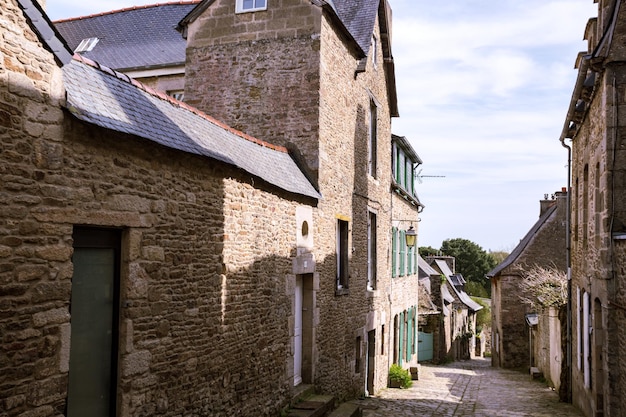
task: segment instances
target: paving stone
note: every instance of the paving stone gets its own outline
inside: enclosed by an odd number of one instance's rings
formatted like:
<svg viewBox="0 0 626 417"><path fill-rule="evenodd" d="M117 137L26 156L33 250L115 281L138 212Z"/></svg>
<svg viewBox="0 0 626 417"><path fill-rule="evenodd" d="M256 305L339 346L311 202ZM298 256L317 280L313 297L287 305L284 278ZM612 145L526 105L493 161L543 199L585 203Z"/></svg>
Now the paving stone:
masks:
<svg viewBox="0 0 626 417"><path fill-rule="evenodd" d="M573 405L559 402L558 395L543 383L531 380L530 376L525 373L491 367L490 359L474 359L441 366L422 364L419 381L413 381L413 386L408 389L385 389L376 396L356 401L363 409L363 417L412 417L416 416L447 417L492 417L496 416L511 417L564 417L583 416Z"/></svg>

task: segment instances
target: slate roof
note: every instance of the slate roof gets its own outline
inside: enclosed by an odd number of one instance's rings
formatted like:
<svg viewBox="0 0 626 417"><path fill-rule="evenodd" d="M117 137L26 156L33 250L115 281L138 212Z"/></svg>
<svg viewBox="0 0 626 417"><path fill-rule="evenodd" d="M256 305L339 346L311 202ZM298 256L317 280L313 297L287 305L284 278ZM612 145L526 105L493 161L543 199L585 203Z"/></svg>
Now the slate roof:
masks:
<svg viewBox="0 0 626 417"><path fill-rule="evenodd" d="M368 55L371 44L372 35L378 11L380 0L333 0L334 6L338 16L348 31L355 40L366 56Z"/></svg>
<svg viewBox="0 0 626 417"><path fill-rule="evenodd" d="M460 301L473 311L477 311L483 308L481 305L473 301L469 295L462 289L462 285L466 282L461 274L453 274L445 260L435 259L435 263L444 276L445 275L452 288ZM445 300L446 285L442 286L442 295ZM447 295L450 295L449 291Z"/></svg>
<svg viewBox="0 0 626 417"><path fill-rule="evenodd" d="M201 155L235 166L279 188L297 194L314 198L321 197L285 149L266 143L235 130L213 119L194 108L148 88L122 74L75 55L75 59L63 68L64 80L67 93L67 108L77 119L105 128L141 137L167 147L194 154Z"/></svg>
<svg viewBox="0 0 626 417"><path fill-rule="evenodd" d="M71 61L72 55L65 40L54 27L45 13L42 9L38 1L28 0L18 0L19 5L23 9L24 13L28 18L28 22L32 29L37 33L45 48L52 52L56 60L59 65L64 65Z"/></svg>
<svg viewBox="0 0 626 417"><path fill-rule="evenodd" d="M467 307L475 312L482 309L483 307L479 304L472 300L470 296L460 287L455 286L457 285L452 285L453 290L454 290L461 302L467 306Z"/></svg>
<svg viewBox="0 0 626 417"><path fill-rule="evenodd" d="M525 236L509 255L498 265L487 274L488 279L501 273L506 268L515 262L515 261L523 252L541 228L547 221L557 210L557 204L555 204L547 209Z"/></svg>
<svg viewBox="0 0 626 417"><path fill-rule="evenodd" d="M185 64L186 41L176 29L177 24L200 2L196 0L132 7L94 15L57 21L53 22L56 28L65 39L71 49L75 50L83 39L96 37L100 39L93 50L80 53L84 56L110 68L122 71L140 68L155 68Z"/></svg>
<svg viewBox="0 0 626 417"><path fill-rule="evenodd" d="M420 279L422 278L429 277L432 275L440 275L440 273L438 272L427 263L422 257L418 255L418 275Z"/></svg>

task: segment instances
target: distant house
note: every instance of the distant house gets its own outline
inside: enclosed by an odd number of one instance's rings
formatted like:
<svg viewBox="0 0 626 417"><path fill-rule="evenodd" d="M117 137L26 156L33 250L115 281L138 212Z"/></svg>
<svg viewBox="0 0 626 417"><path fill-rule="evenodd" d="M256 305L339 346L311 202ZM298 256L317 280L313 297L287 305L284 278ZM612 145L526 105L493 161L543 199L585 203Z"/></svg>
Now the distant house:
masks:
<svg viewBox="0 0 626 417"><path fill-rule="evenodd" d="M567 325L566 320L559 321L559 307L535 310L521 301L520 295L530 296L521 292L519 283L533 267L554 268L566 274L566 229L567 191L555 192L553 199L546 198L540 202L539 219L506 259L486 275L491 279L492 295L492 366L508 368L536 367L558 389L565 374L561 375L561 367L565 357L563 353L565 346L561 341ZM538 322L530 318L529 314L538 315Z"/></svg>
<svg viewBox="0 0 626 417"><path fill-rule="evenodd" d="M439 298L436 302L443 312L442 329L440 333L440 345L438 354L441 360L450 359L456 360L472 358L475 354L476 312L484 308L470 298L464 289L465 281L461 274L454 273L455 258L446 256L430 256L425 258L432 268L439 273L439 278L433 276L431 283L432 288L439 286ZM433 289L433 293L437 295L437 291Z"/></svg>
<svg viewBox="0 0 626 417"><path fill-rule="evenodd" d="M92 15L55 21L54 26L66 41L70 49L76 53L129 76L156 90L162 91L182 101L184 97L186 42L177 29L179 22L197 6L200 1L182 1L176 2L133 7Z"/></svg>
<svg viewBox="0 0 626 417"><path fill-rule="evenodd" d="M430 266L422 257L418 255L419 280L420 284L418 319L419 333L418 331L419 361L430 361L438 363L444 360L440 356L442 340L441 338L444 333L443 320L444 315L443 310L443 304L437 301L441 299L441 274Z"/></svg>

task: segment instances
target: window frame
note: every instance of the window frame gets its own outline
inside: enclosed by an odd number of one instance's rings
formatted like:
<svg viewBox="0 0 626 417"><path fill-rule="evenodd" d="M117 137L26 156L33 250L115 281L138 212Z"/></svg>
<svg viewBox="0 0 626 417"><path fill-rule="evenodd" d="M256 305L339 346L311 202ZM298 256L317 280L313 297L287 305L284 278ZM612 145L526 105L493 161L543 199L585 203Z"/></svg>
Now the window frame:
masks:
<svg viewBox="0 0 626 417"><path fill-rule="evenodd" d="M338 218L336 223L337 227L336 234L336 262L337 266L336 273L336 289L338 294L342 294L342 291L347 291L349 287L349 241L350 243L349 234L350 234L349 227L349 220L342 218Z"/></svg>
<svg viewBox="0 0 626 417"><path fill-rule="evenodd" d="M367 261L368 272L367 279L367 287L368 291L375 291L377 287L377 214L373 211L368 211L368 233L367 238L368 242Z"/></svg>
<svg viewBox="0 0 626 417"><path fill-rule="evenodd" d="M263 11L267 10L268 4L268 0L252 0L253 3L253 7L249 8L244 8L244 1L246 0L236 0L236 9L235 11L237 14L242 13L247 13L252 12ZM258 1L262 1L264 2L264 6L256 7L255 6Z"/></svg>
<svg viewBox="0 0 626 417"><path fill-rule="evenodd" d="M376 103L373 99L370 99L369 119L368 140L368 174L376 179L377 176L377 155L378 117L378 107Z"/></svg>
<svg viewBox="0 0 626 417"><path fill-rule="evenodd" d="M372 46L371 50L372 54L372 64L374 69L377 69L378 65L378 61L377 57L378 49L377 39L376 35L372 35Z"/></svg>

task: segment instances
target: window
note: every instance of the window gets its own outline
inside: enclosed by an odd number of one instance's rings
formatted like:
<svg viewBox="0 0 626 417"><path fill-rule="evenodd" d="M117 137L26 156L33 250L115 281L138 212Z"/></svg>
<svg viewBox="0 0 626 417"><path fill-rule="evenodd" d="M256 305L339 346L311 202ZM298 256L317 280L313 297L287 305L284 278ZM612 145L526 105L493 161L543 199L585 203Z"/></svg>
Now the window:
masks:
<svg viewBox="0 0 626 417"><path fill-rule="evenodd" d="M88 52L92 50L96 45L99 41L99 38L95 37L91 38L87 38L82 40L79 44L74 51L76 53Z"/></svg>
<svg viewBox="0 0 626 417"><path fill-rule="evenodd" d="M413 273L413 261L414 255L413 253L414 247L408 247L407 245L407 275L412 275Z"/></svg>
<svg viewBox="0 0 626 417"><path fill-rule="evenodd" d="M399 234L399 267L400 269L398 275L400 276L404 276L406 271L405 267L406 255L406 244L405 231L401 230Z"/></svg>
<svg viewBox="0 0 626 417"><path fill-rule="evenodd" d="M179 101L183 101L184 99L184 91L182 90L168 90L166 93L166 94Z"/></svg>
<svg viewBox="0 0 626 417"><path fill-rule="evenodd" d="M249 12L267 10L267 0L237 0L236 5L236 13Z"/></svg>
<svg viewBox="0 0 626 417"><path fill-rule="evenodd" d="M361 354L362 356L361 349L361 338L359 335L356 339L355 346L355 373L361 373Z"/></svg>
<svg viewBox="0 0 626 417"><path fill-rule="evenodd" d="M395 183L396 188L404 194L409 197L417 198L417 192L415 184L416 176L416 169L422 162L406 138L394 135L393 136L392 156L393 160L392 166Z"/></svg>
<svg viewBox="0 0 626 417"><path fill-rule="evenodd" d="M368 260L367 258L368 266L368 281L367 285L369 290L376 290L376 280L377 258L377 237L376 239L377 223L376 214L372 212L369 212L368 225Z"/></svg>
<svg viewBox="0 0 626 417"><path fill-rule="evenodd" d="M381 325L381 355L384 355L385 353L385 324Z"/></svg>
<svg viewBox="0 0 626 417"><path fill-rule="evenodd" d="M392 227L392 253L391 257L392 269L392 277L396 277L397 275L397 269L398 247L398 230L396 227Z"/></svg>
<svg viewBox="0 0 626 417"><path fill-rule="evenodd" d="M375 69L376 67L377 69L377 40L376 36L373 36L372 39L371 51L372 55L372 63Z"/></svg>
<svg viewBox="0 0 626 417"><path fill-rule="evenodd" d="M369 136L368 159L368 172L371 176L376 177L377 165L377 107L374 101L372 99L370 102L370 117Z"/></svg>
<svg viewBox="0 0 626 417"><path fill-rule="evenodd" d="M413 180L414 176L413 174L413 170L412 161L406 157L405 162L405 175L404 182L402 183L405 189L410 195L414 195Z"/></svg>
<svg viewBox="0 0 626 417"><path fill-rule="evenodd" d="M337 289L348 289L349 267L349 247L348 249L349 241L349 222L338 218L337 227Z"/></svg>
<svg viewBox="0 0 626 417"><path fill-rule="evenodd" d="M586 248L588 243L589 216L589 170L588 165L585 165L583 175L583 186L582 193L583 191L582 212L582 233L583 247Z"/></svg>
<svg viewBox="0 0 626 417"><path fill-rule="evenodd" d="M583 325L583 344L582 348L583 352L583 362L584 384L587 389L591 387L591 348L592 338L590 337L592 320L591 322L590 296L588 292L583 291L582 297L583 305L583 315L582 319Z"/></svg>

